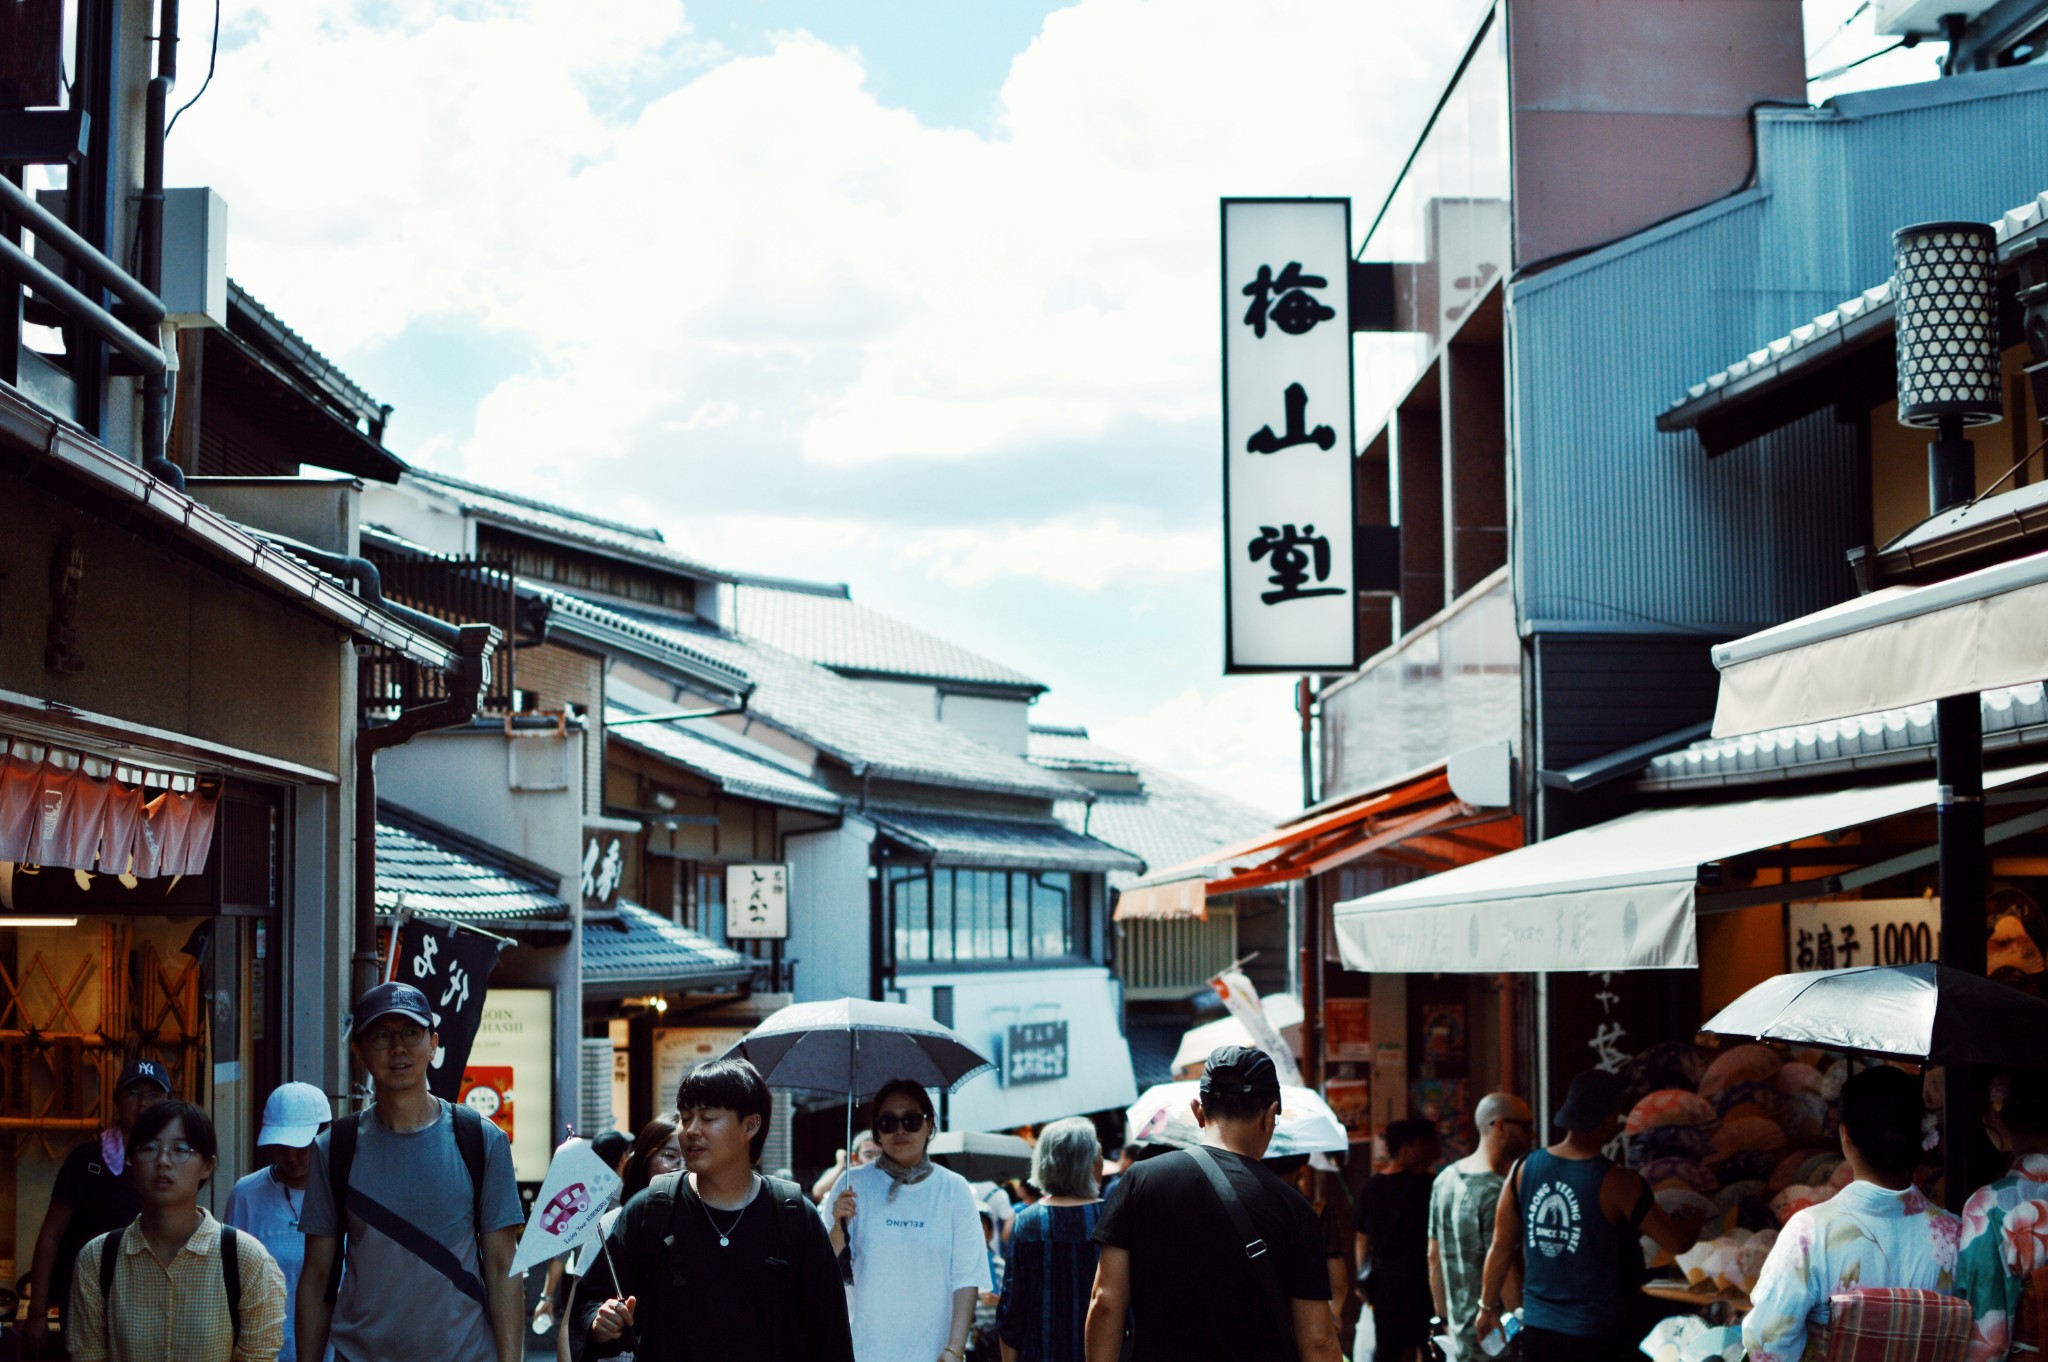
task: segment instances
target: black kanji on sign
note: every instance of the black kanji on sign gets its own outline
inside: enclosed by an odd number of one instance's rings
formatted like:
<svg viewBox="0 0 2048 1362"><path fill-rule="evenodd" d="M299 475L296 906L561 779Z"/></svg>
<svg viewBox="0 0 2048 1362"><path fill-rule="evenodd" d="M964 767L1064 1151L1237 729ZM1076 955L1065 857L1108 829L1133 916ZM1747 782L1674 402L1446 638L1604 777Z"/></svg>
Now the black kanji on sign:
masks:
<svg viewBox="0 0 2048 1362"><path fill-rule="evenodd" d="M1246 446L1248 452L1255 454L1273 454L1287 448L1311 443L1326 451L1335 446L1336 434L1331 426L1319 425L1310 430L1306 427L1308 395L1303 385L1297 382L1289 385L1284 392L1285 432L1276 436L1270 424L1262 427L1248 438Z"/></svg>
<svg viewBox="0 0 2048 1362"><path fill-rule="evenodd" d="M1336 312L1306 291L1328 287L1324 276L1304 274L1300 262L1289 262L1275 278L1270 266L1261 264L1255 278L1241 292L1254 300L1243 319L1258 338L1265 338L1268 320L1288 335L1303 335L1320 322L1334 319Z"/></svg>
<svg viewBox="0 0 2048 1362"><path fill-rule="evenodd" d="M1307 584L1312 577L1317 582L1327 582L1332 567L1328 537L1316 535L1314 524L1296 525L1288 524L1279 527L1263 526L1259 537L1248 544L1248 554L1253 563L1267 558L1271 569L1268 579L1276 589L1261 593L1261 600L1269 605L1291 600L1343 594L1343 587L1335 586L1309 588Z"/></svg>

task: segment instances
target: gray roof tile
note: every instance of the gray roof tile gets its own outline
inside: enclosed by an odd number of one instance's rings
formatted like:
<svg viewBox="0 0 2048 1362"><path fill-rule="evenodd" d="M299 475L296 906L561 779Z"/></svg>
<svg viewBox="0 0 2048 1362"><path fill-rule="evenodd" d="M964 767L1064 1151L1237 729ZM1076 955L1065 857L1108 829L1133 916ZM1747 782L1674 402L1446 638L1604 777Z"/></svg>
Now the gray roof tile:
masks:
<svg viewBox="0 0 2048 1362"><path fill-rule="evenodd" d="M1143 859L1052 819L1040 820L1012 819L896 807L870 806L863 814L896 840L930 856L935 864L954 867L1065 870L1080 873L1143 873Z"/></svg>
<svg viewBox="0 0 2048 1362"><path fill-rule="evenodd" d="M633 724L622 728L609 726L634 711L615 707L607 709L607 737L668 759L697 773L732 795L815 812L837 812L844 804L839 794L799 773L720 742L707 734L717 732L715 726L662 723Z"/></svg>
<svg viewBox="0 0 2048 1362"><path fill-rule="evenodd" d="M736 631L842 672L1001 687L1037 693L1047 689L1043 682L854 601L840 588L829 591L805 591L743 581L737 590Z"/></svg>
<svg viewBox="0 0 2048 1362"><path fill-rule="evenodd" d="M1073 830L1087 829L1090 835L1138 855L1155 871L1189 862L1219 848L1270 832L1276 823L1272 817L1220 793L1101 746L1088 738L1084 730L1032 727L1029 740L1033 762L1062 763L1075 770L1085 762L1095 769L1136 771L1143 787L1140 793L1099 792L1092 807L1077 800L1056 804L1056 816ZM1137 877L1126 873L1111 876L1112 887L1121 888Z"/></svg>
<svg viewBox="0 0 2048 1362"><path fill-rule="evenodd" d="M646 986L652 989L683 981L699 986L714 982L736 982L751 975L751 965L743 955L633 903L621 901L616 919L586 922L582 935L581 972L585 984Z"/></svg>
<svg viewBox="0 0 2048 1362"><path fill-rule="evenodd" d="M570 540L632 557L694 577L714 581L731 581L731 574L689 556L668 545L658 529L630 525L574 512L551 504L415 467L406 475L459 502L467 512L480 517L534 530L542 535Z"/></svg>
<svg viewBox="0 0 2048 1362"><path fill-rule="evenodd" d="M523 920L569 921L570 907L535 867L524 867L508 855L501 858L474 844L428 828L388 808L381 812L376 832L377 904L380 913L396 913L401 896L413 915L476 922Z"/></svg>
<svg viewBox="0 0 2048 1362"><path fill-rule="evenodd" d="M878 778L1051 799L1076 796L1074 783L975 739L827 669L761 641L722 634L682 618L650 612L624 612L651 629L743 671L756 684L749 701L749 711L853 767L867 766Z"/></svg>

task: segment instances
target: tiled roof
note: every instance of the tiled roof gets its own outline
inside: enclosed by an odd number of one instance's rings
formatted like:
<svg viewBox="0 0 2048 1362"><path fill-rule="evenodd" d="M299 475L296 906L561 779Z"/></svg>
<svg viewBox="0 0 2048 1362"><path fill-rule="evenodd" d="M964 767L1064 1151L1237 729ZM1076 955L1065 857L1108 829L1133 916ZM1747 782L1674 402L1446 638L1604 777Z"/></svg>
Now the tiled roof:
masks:
<svg viewBox="0 0 2048 1362"><path fill-rule="evenodd" d="M1143 873L1143 859L1091 836L1084 835L1055 820L1012 819L894 807L871 806L862 812L895 840L931 857L935 864L953 867L1064 870L1082 873Z"/></svg>
<svg viewBox="0 0 2048 1362"><path fill-rule="evenodd" d="M1888 280L1824 313L1695 384L1668 404L1668 412L1678 411L1745 380L1762 379L1791 362L1803 361L1808 351L1841 344L1873 330L1890 327L1893 312L1892 281ZM1999 246L2048 222L2048 190L2005 214L1992 224Z"/></svg>
<svg viewBox="0 0 2048 1362"><path fill-rule="evenodd" d="M666 543L660 531L573 512L554 505L415 467L407 475L459 502L466 511L482 518L529 529L546 536L565 539L628 556L696 578L713 581L731 581L731 574L685 555Z"/></svg>
<svg viewBox="0 0 2048 1362"><path fill-rule="evenodd" d="M1271 832L1275 819L1228 796L1103 747L1089 739L1084 730L1032 727L1029 739L1031 761L1077 768L1081 762L1093 763L1093 770L1136 770L1142 783L1141 793L1099 792L1092 807L1079 801L1061 801L1055 813L1067 825L1136 854L1155 870L1184 864L1218 848ZM1135 876L1112 876L1111 884L1119 889Z"/></svg>
<svg viewBox="0 0 2048 1362"><path fill-rule="evenodd" d="M628 650L653 657L689 674L705 676L744 695L751 686L744 668L676 637L669 632L652 629L637 618L546 584L521 578L518 584L522 592L530 591L548 600L556 614L588 627L602 640L623 643Z"/></svg>
<svg viewBox="0 0 2048 1362"><path fill-rule="evenodd" d="M368 423L381 422L388 416L389 410L252 295L236 280L229 278L227 282L228 300L231 306L244 312L250 322L274 348L292 360L309 379L324 389L337 403Z"/></svg>
<svg viewBox="0 0 2048 1362"><path fill-rule="evenodd" d="M1702 740L1684 749L1652 758L1643 775L1649 784L1670 786L1745 783L1776 778L1798 778L1930 760L1935 740L1935 704L1929 703L1852 718L1776 730L1735 738ZM1983 735L1988 751L2048 741L2048 689L2039 683L1981 693Z"/></svg>
<svg viewBox="0 0 2048 1362"><path fill-rule="evenodd" d="M742 670L754 683L748 711L857 769L864 767L880 778L1049 799L1075 796L1074 784L872 691L829 670L760 641L718 633L678 617L634 611L631 616L650 629Z"/></svg>
<svg viewBox="0 0 2048 1362"><path fill-rule="evenodd" d="M445 917L461 922L569 921L570 909L542 870L431 825L422 819L382 805L376 832L377 906L380 914L396 913L402 895L405 906L416 916Z"/></svg>
<svg viewBox="0 0 2048 1362"><path fill-rule="evenodd" d="M1048 689L1043 682L853 601L843 588L819 590L794 589L743 579L736 592L735 628L740 633L842 672L1009 688L1035 693Z"/></svg>
<svg viewBox="0 0 2048 1362"><path fill-rule="evenodd" d="M740 982L751 975L751 964L743 955L637 905L621 900L616 919L586 922L582 933L581 974L584 985L641 988L661 990L682 982L694 987Z"/></svg>
<svg viewBox="0 0 2048 1362"><path fill-rule="evenodd" d="M619 727L610 726L634 711L615 707L607 709L607 737L655 754L692 770L732 795L815 812L836 813L844 805L839 795L809 777L715 740L716 726L699 723L642 723Z"/></svg>

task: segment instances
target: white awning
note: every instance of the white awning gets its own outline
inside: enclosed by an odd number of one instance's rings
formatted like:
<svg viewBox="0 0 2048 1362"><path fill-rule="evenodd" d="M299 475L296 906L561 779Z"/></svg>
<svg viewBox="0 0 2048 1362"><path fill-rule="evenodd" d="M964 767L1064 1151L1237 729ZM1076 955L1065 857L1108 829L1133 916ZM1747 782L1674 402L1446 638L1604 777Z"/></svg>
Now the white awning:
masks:
<svg viewBox="0 0 2048 1362"><path fill-rule="evenodd" d="M1848 717L2048 679L2048 643L2039 625L2048 614L2048 554L2043 552L1926 586L1888 588L1713 648L1713 659L1722 676L1713 736L1724 737Z"/></svg>
<svg viewBox="0 0 2048 1362"><path fill-rule="evenodd" d="M1683 968L1697 965L1694 917L1700 867L1709 863L1933 805L1937 789L1931 778L1891 784L1728 803L1656 807L1336 906L1334 926L1343 963L1357 971L1475 973ZM2008 785L2048 772L2048 766L2032 765L1986 774L1986 788Z"/></svg>

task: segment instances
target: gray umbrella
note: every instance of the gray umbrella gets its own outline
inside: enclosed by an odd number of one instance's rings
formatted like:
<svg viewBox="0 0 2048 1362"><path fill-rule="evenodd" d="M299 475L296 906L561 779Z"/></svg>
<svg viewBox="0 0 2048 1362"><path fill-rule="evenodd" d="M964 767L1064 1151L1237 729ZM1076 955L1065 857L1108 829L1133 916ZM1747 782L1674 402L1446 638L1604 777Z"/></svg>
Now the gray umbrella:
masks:
<svg viewBox="0 0 2048 1362"><path fill-rule="evenodd" d="M896 1079L907 1079L924 1087L956 1090L966 1081L993 1068L991 1061L933 1018L904 1004L846 998L784 1007L760 1023L728 1054L751 1061L770 1085L848 1094L850 1104Z"/></svg>
<svg viewBox="0 0 2048 1362"><path fill-rule="evenodd" d="M2003 984L1936 963L1850 968L1779 975L1753 987L1703 1025L1703 1032L1941 1064L1958 1062L2035 1069L2048 1068L2048 1052L2040 1043L2048 1031L2048 1003Z"/></svg>

